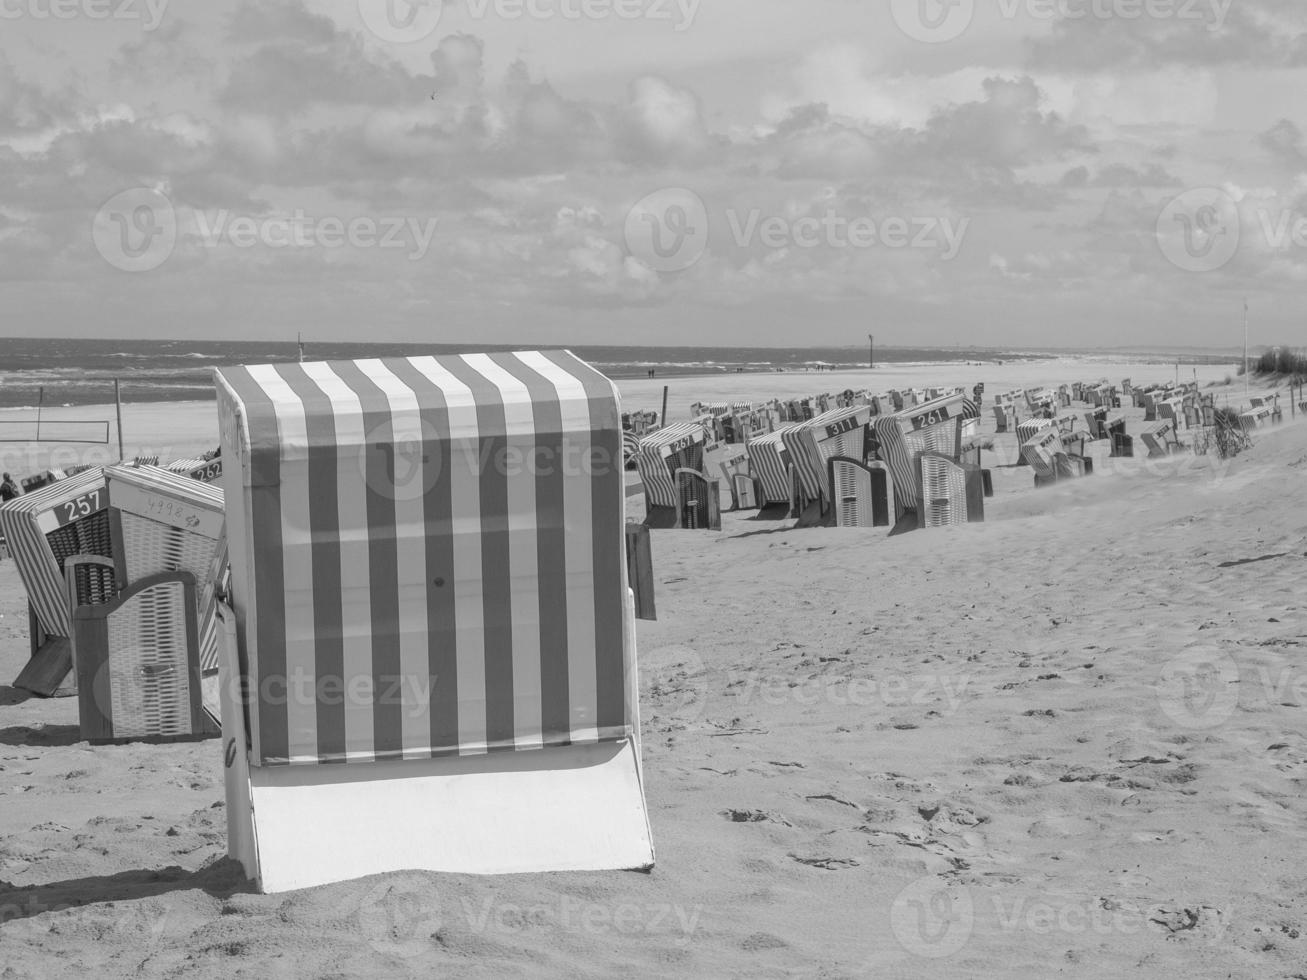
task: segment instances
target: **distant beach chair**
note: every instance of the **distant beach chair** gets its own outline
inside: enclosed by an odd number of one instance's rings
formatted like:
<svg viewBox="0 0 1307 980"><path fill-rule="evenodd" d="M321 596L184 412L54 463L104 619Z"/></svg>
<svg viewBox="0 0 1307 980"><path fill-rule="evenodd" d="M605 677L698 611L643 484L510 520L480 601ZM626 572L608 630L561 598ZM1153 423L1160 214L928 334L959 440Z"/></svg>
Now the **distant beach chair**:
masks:
<svg viewBox="0 0 1307 980"><path fill-rule="evenodd" d="M991 407L995 417L996 427L996 432L1001 433L1007 432L1014 422L1014 419L1010 403L1004 403L1002 404L995 404Z"/></svg>
<svg viewBox="0 0 1307 980"><path fill-rule="evenodd" d="M1269 425L1272 419L1273 411L1269 405L1262 404L1240 414L1239 417L1242 428L1246 431L1250 431Z"/></svg>
<svg viewBox="0 0 1307 980"><path fill-rule="evenodd" d="M32 657L12 685L47 698L56 694L72 672L71 638L73 629L64 570L66 560L74 556L91 555L113 560L115 556L107 511L108 499L103 468L97 467L45 486L0 505L0 524L30 603L29 630Z"/></svg>
<svg viewBox="0 0 1307 980"><path fill-rule="evenodd" d="M639 762L638 687L633 601L627 582L618 393L609 380L565 350L222 368L217 379L232 576L231 607L219 606L224 640L222 692L229 851L264 892L277 892L405 869L478 874L649 868L654 859Z"/></svg>
<svg viewBox="0 0 1307 980"><path fill-rule="evenodd" d="M1158 422L1141 432L1140 436L1148 450L1149 458L1164 457L1183 447L1179 440L1176 432L1175 421L1173 419Z"/></svg>
<svg viewBox="0 0 1307 980"><path fill-rule="evenodd" d="M678 528L690 530L720 530L720 483L707 477L701 471L686 468L677 470L674 474L678 492Z"/></svg>
<svg viewBox="0 0 1307 980"><path fill-rule="evenodd" d="M1018 465L1028 465L1024 457L1020 452L1020 447L1023 447L1038 435L1046 428L1056 428L1055 423L1051 419L1040 417L1029 417L1018 423L1016 428L1019 451Z"/></svg>

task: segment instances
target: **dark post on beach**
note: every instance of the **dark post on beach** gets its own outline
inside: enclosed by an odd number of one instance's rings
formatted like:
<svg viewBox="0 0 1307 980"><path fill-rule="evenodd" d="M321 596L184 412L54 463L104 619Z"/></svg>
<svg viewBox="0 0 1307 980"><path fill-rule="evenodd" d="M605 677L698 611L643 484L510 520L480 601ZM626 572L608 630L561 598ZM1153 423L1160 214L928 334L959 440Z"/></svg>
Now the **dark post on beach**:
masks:
<svg viewBox="0 0 1307 980"><path fill-rule="evenodd" d="M115 400L118 438L119 448L119 463L123 462L124 457L121 406L120 389L120 380L115 378L114 382L115 390Z"/></svg>
<svg viewBox="0 0 1307 980"><path fill-rule="evenodd" d="M662 407L662 413L659 421L660 425L665 426L667 425L667 410L669 387L665 385L663 390Z"/></svg>

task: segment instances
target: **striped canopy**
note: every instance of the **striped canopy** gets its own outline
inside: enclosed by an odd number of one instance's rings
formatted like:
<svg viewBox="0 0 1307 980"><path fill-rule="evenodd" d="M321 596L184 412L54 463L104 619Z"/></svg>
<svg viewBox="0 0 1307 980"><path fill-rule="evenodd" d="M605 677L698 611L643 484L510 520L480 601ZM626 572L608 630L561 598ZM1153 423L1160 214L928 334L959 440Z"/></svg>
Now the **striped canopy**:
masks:
<svg viewBox="0 0 1307 980"><path fill-rule="evenodd" d="M645 489L648 506L677 507L679 498L673 470L682 467L699 469L702 462L702 448L706 440L706 431L701 423L692 421L672 424L646 436L641 442L640 452L636 457L637 468Z"/></svg>
<svg viewBox="0 0 1307 980"><path fill-rule="evenodd" d="M613 383L568 351L544 351L235 367L216 372L234 604L246 682L250 685L251 763L259 765L397 760L623 739L632 734L634 653L625 646L624 498L619 398Z"/></svg>
<svg viewBox="0 0 1307 980"><path fill-rule="evenodd" d="M921 493L921 477L917 458L923 452L939 452L956 460L960 451L960 420L977 416L975 405L961 393L954 393L944 397L907 408L893 415L879 417L873 421L883 460L887 464L895 485L896 503L900 508L916 509Z"/></svg>
<svg viewBox="0 0 1307 980"><path fill-rule="evenodd" d="M788 472L789 454L783 443L785 433L798 426L794 424L786 424L768 434L750 439L748 448L750 462L754 472L762 484L764 503L775 504L788 502L790 493Z"/></svg>
<svg viewBox="0 0 1307 980"><path fill-rule="evenodd" d="M103 468L94 467L0 505L0 524L27 594L43 630L51 636L71 637L72 625L63 573L64 559L79 554L91 554L113 558L108 527L108 499Z"/></svg>

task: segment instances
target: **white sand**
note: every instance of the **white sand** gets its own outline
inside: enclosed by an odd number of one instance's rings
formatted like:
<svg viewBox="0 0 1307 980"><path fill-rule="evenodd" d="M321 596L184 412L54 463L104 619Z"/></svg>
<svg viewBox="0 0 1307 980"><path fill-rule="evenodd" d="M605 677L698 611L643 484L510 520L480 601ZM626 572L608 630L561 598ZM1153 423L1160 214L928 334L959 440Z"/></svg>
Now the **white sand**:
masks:
<svg viewBox="0 0 1307 980"><path fill-rule="evenodd" d="M653 873L568 874L476 879L407 872L265 898L245 893L226 864L220 743L93 748L78 742L75 701L33 701L0 687L0 977L606 977L1292 977L1307 963L1307 872L1304 868L1307 522L1307 427L1300 422L1258 434L1254 449L1225 465L1209 458L1105 465L1093 478L1033 492L1028 470L1004 469L985 524L887 537L883 530L787 530L726 514L722 532L654 532L659 622L639 624L645 776L659 862ZM11 561L0 564L0 677L13 678L26 655L24 603Z"/></svg>

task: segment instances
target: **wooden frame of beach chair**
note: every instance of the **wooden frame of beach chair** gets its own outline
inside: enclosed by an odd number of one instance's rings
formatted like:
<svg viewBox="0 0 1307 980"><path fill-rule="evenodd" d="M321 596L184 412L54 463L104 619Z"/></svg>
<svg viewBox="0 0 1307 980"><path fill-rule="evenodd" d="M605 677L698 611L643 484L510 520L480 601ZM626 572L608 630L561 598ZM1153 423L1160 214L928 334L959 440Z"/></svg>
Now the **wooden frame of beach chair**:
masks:
<svg viewBox="0 0 1307 980"><path fill-rule="evenodd" d="M407 869L479 874L650 868L654 857L640 769L634 601L627 582L618 392L612 382L565 350L223 368L217 374L228 536L232 559L232 606L220 605L229 852L266 893ZM516 466L518 457L551 465Z"/></svg>
<svg viewBox="0 0 1307 980"><path fill-rule="evenodd" d="M75 555L95 555L113 559L103 468L95 467L25 494L0 506L0 524L32 607L31 623L40 629L32 631L33 656L12 685L44 697L54 696L72 673L71 644L72 622L63 570L65 560Z"/></svg>
<svg viewBox="0 0 1307 980"><path fill-rule="evenodd" d="M918 528L946 527L984 521L984 492L979 469L961 464L947 455L929 451L919 454L916 460L920 473L921 496L917 504Z"/></svg>
<svg viewBox="0 0 1307 980"><path fill-rule="evenodd" d="M867 462L849 457L833 457L827 461L828 479L834 498L827 515L827 525L837 527L865 527L890 526L893 522L896 510L893 495L893 483L887 467L879 461Z"/></svg>
<svg viewBox="0 0 1307 980"><path fill-rule="evenodd" d="M203 709L199 655L198 602L194 576L185 571L145 577L117 595L110 603L80 606L73 614L81 736L92 744L147 739L173 739L216 734L219 730Z"/></svg>

